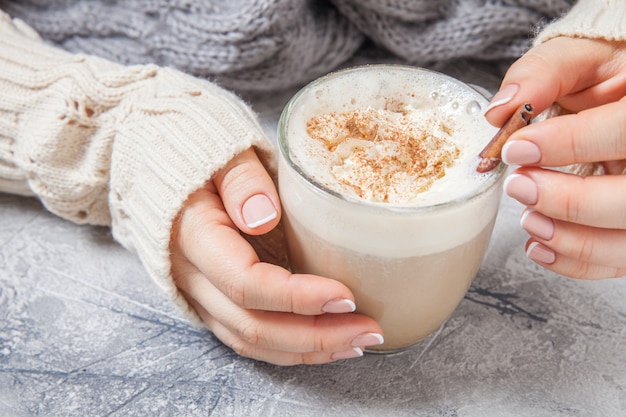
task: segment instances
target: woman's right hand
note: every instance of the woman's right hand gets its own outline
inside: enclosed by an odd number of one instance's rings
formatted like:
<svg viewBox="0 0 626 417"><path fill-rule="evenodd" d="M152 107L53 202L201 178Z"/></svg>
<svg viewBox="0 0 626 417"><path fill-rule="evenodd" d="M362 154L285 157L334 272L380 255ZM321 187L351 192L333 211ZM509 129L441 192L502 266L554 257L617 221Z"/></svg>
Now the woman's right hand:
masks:
<svg viewBox="0 0 626 417"><path fill-rule="evenodd" d="M248 241L240 234L259 235L267 233L277 226L280 219L280 203L274 184L253 150L249 149L237 156L201 188L189 197L175 224L171 241L172 272L178 287L202 319L218 338L240 355L280 365L315 364L362 356L363 347L382 343L382 329L372 318L354 313L354 296L346 286L335 280L312 275L294 274L279 266L262 262Z"/></svg>
<svg viewBox="0 0 626 417"><path fill-rule="evenodd" d="M503 148L502 157L505 162L520 166L505 182L505 191L526 206L521 217L522 227L532 236L525 245L528 258L551 270L568 277L594 279L622 276L626 274L626 121L626 42L612 42L591 39L559 37L533 48L510 68L486 115L489 121L498 127L523 103L532 103L538 113L556 102L571 113L526 126L513 134ZM603 166L606 175L580 176L549 168L592 163Z"/></svg>

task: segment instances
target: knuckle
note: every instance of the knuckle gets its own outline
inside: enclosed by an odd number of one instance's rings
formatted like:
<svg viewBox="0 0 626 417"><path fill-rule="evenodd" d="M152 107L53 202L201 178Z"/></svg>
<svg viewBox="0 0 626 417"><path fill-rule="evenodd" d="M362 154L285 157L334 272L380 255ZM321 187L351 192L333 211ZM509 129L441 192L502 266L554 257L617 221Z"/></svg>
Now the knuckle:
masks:
<svg viewBox="0 0 626 417"><path fill-rule="evenodd" d="M578 260L586 261L590 260L594 253L595 247L595 241L593 236L589 233L584 233L578 241L578 248L576 256Z"/></svg>
<svg viewBox="0 0 626 417"><path fill-rule="evenodd" d="M313 325L311 327L311 332L312 332L309 336L310 343L309 343L311 351L316 352L325 352L327 347L323 337L321 336L325 333L318 331L320 324L319 322L322 318L322 316L312 316Z"/></svg>
<svg viewBox="0 0 626 417"><path fill-rule="evenodd" d="M248 185L251 178L257 178L258 174L255 165L251 163L240 163L232 165L215 176L214 179L218 185L221 194L228 193L237 193L245 190Z"/></svg>
<svg viewBox="0 0 626 417"><path fill-rule="evenodd" d="M591 266L588 262L579 261L571 276L576 279L584 279L591 276Z"/></svg>
<svg viewBox="0 0 626 417"><path fill-rule="evenodd" d="M291 312L295 312L300 309L301 303L298 299L298 295L292 291L286 291L284 294L283 304L287 310L287 311ZM285 285L285 288L291 288L295 278L295 274L289 274L287 281L287 285Z"/></svg>
<svg viewBox="0 0 626 417"><path fill-rule="evenodd" d="M237 339L232 341L229 346L236 354L243 357L254 358L255 356L255 350L248 345L245 341Z"/></svg>
<svg viewBox="0 0 626 417"><path fill-rule="evenodd" d="M240 280L235 279L224 283L225 292L229 299L239 306L245 308L250 308L247 304L247 298L246 294L247 292L244 283Z"/></svg>
<svg viewBox="0 0 626 417"><path fill-rule="evenodd" d="M249 344L244 340L243 340L234 327L234 331L228 330L220 323L211 318L207 323L208 327L212 329L213 333L228 347L238 355L251 358L255 357L256 353L255 347Z"/></svg>
<svg viewBox="0 0 626 417"><path fill-rule="evenodd" d="M298 361L300 364L309 365L315 364L317 362L314 358L313 355L305 354L304 353L299 355Z"/></svg>
<svg viewBox="0 0 626 417"><path fill-rule="evenodd" d="M304 354L300 354L298 360L300 364L309 365L311 365L323 363L330 362L332 361L330 357L330 355L321 357L318 355L314 353L302 353Z"/></svg>
<svg viewBox="0 0 626 417"><path fill-rule="evenodd" d="M223 193L226 191L230 191L238 188L240 183L239 176L244 169L243 170L241 165L236 165L218 177L219 187Z"/></svg>
<svg viewBox="0 0 626 417"><path fill-rule="evenodd" d="M510 73L521 68L530 68L536 70L550 69L553 65L547 65L545 57L541 54L537 52L537 49L531 49L519 60L518 60L509 68L508 72Z"/></svg>
<svg viewBox="0 0 626 417"><path fill-rule="evenodd" d="M256 346L263 344L265 344L266 339L262 330L256 323L249 321L245 321L240 324L239 334L242 340L249 345Z"/></svg>
<svg viewBox="0 0 626 417"><path fill-rule="evenodd" d="M578 198L580 194L575 192L570 192L565 194L565 213L567 221L575 223L579 223L580 217L581 200ZM572 189L575 191L576 188Z"/></svg>
<svg viewBox="0 0 626 417"><path fill-rule="evenodd" d="M585 140L587 139L587 135L582 135L570 129L564 129L563 137L561 142L563 146L562 152L569 155L569 158L572 163L580 163L585 162L588 157L588 150L585 146ZM583 124L584 127L587 124Z"/></svg>

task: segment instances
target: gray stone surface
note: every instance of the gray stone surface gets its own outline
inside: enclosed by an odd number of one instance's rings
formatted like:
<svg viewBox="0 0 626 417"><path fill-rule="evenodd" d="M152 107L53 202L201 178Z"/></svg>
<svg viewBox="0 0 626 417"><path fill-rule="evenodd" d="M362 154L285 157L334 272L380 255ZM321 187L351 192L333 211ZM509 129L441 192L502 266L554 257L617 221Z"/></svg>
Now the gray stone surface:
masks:
<svg viewBox="0 0 626 417"><path fill-rule="evenodd" d="M578 281L562 278L527 261L523 249L526 236L517 224L521 207L509 198L504 198L490 249L472 287L452 317L434 335L406 352L389 356L372 355L321 366L278 367L238 357L208 332L189 326L147 276L137 258L116 244L106 228L78 226L50 215L36 200L0 194L0 416L287 416L304 415L327 416L626 416L626 280ZM275 121L286 97L275 97L271 100L253 99L270 135L275 134ZM493 79L481 79L473 72L476 83L489 84Z"/></svg>

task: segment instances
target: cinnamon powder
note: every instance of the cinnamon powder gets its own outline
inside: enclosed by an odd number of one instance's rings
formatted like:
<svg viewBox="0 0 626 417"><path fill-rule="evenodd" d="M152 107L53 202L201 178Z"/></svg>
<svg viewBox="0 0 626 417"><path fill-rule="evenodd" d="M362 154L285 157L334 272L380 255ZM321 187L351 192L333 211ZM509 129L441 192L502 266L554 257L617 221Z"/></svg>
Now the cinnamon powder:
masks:
<svg viewBox="0 0 626 417"><path fill-rule="evenodd" d="M445 169L452 164L459 155L459 150L451 139L454 129L450 122L435 118L427 119L412 117L411 109L395 104L384 109L370 108L325 114L311 118L307 123L307 132L313 139L321 141L331 156L333 176L341 183L352 188L360 198L372 201L391 203L401 203L413 199L416 195L429 189L434 182L445 175Z"/></svg>

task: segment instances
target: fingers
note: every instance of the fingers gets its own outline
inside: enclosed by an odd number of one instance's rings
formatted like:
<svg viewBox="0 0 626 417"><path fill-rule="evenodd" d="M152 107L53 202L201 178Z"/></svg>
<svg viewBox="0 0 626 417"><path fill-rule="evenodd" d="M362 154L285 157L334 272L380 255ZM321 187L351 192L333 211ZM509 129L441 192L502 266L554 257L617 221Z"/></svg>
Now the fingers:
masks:
<svg viewBox="0 0 626 417"><path fill-rule="evenodd" d="M521 216L521 226L533 237L527 243L526 250L527 256L534 261L562 275L577 278L595 279L622 276L626 274L626 258L622 255L626 249L626 217L624 213L626 205L626 198L614 190L621 190L626 184L626 176L620 175L591 176L583 178L573 175L536 168L517 169L505 182L505 192L529 207Z"/></svg>
<svg viewBox="0 0 626 417"><path fill-rule="evenodd" d="M260 234L271 230L280 218L276 192L271 180L251 150L238 156L210 182L189 197L173 228L171 247L172 272L177 286L216 335L241 355L280 364L319 363L362 355L364 346L383 343L380 326L371 318L356 314L331 314L353 312L355 308L352 292L338 281L312 275L294 274L276 265L260 262L256 252L239 230ZM277 215L264 220L255 213L251 216L262 220L252 227L246 205L259 194L268 199Z"/></svg>
<svg viewBox="0 0 626 417"><path fill-rule="evenodd" d="M615 278L626 276L626 268L620 268L599 264L594 264L580 259L567 257L558 253L542 244L530 239L527 243L527 256L532 260L550 270L558 274L568 277L578 279L588 279L592 280L596 279Z"/></svg>
<svg viewBox="0 0 626 417"><path fill-rule="evenodd" d="M527 126L519 130L512 135L502 149L502 158L508 165L564 166L577 163L620 160L626 159L626 141L623 136L626 131L626 99L577 113L551 118L544 121Z"/></svg>
<svg viewBox="0 0 626 417"><path fill-rule="evenodd" d="M263 361L277 365L286 366L305 364L323 364L333 361L333 353L329 352L286 352L278 350L268 349L263 348L245 341L205 313L203 319L212 330L215 335L226 345L236 353L241 356ZM360 357L363 353L361 350L351 349L347 352L354 357Z"/></svg>
<svg viewBox="0 0 626 417"><path fill-rule="evenodd" d="M596 228L552 219L534 210L524 210L520 221L523 228L531 235L532 239L527 243L526 252L529 258L543 265L549 265L552 270L567 276L578 278L601 278L623 276L626 272L626 259L623 255L626 250L626 230Z"/></svg>
<svg viewBox="0 0 626 417"><path fill-rule="evenodd" d="M209 281L224 294L243 308L293 312L300 314L320 314L324 312L346 312L353 311L353 295L346 286L334 280L312 275L293 274L278 266L260 262L252 247L240 234L224 210L219 197L208 183L206 188L200 189L189 198L180 217L175 245L180 251L203 275L202 279ZM187 291L196 299L196 293L202 287L201 282L195 282Z"/></svg>
<svg viewBox="0 0 626 417"><path fill-rule="evenodd" d="M552 270L567 276L593 278L620 276L625 273L622 252L626 245L626 197L620 192L626 184L626 176L622 174L626 165L626 142L623 135L626 130L626 52L625 43L563 37L553 39L530 50L509 69L498 92L486 110L486 119L500 127L521 104L532 103L537 114L556 102L571 113L526 126L514 133L502 149L502 160L508 164L524 166L505 180L505 191L531 209L522 215L522 225L532 236L527 245L527 253L530 258ZM537 167L557 167L590 162L602 164L606 173L614 175L580 177Z"/></svg>
<svg viewBox="0 0 626 417"><path fill-rule="evenodd" d="M599 40L559 37L533 48L511 66L504 78L499 91L493 98L490 105L486 110L487 120L496 126L501 126L520 105L529 102L533 104L537 114L549 107L554 102L560 103L563 107L575 112L618 100L626 94L626 77L624 70L626 62L622 45Z"/></svg>
<svg viewBox="0 0 626 417"><path fill-rule="evenodd" d="M280 219L280 205L278 195L274 184L269 174L259 160L253 149L248 149L235 157L222 169L214 175L213 181L222 200L225 208L230 217L238 228L245 233L254 235L266 233L277 225Z"/></svg>
<svg viewBox="0 0 626 417"><path fill-rule="evenodd" d="M365 316L356 314L327 314L315 316L305 316L296 314L242 309L213 287L197 272L186 281L194 283L182 288L202 318L217 336L240 355L282 365L289 365L301 363L322 363L334 360L361 356L364 346L377 345L383 342L380 327L375 321ZM195 297L186 292L192 287Z"/></svg>
<svg viewBox="0 0 626 417"><path fill-rule="evenodd" d="M507 178L504 185L506 193L523 204L549 217L568 222L595 227L605 228L626 229L626 193L620 192L626 188L626 175L609 175L580 177L576 175L538 168L520 168Z"/></svg>

